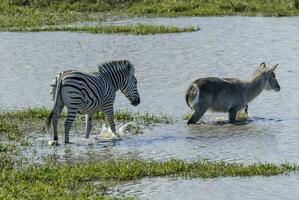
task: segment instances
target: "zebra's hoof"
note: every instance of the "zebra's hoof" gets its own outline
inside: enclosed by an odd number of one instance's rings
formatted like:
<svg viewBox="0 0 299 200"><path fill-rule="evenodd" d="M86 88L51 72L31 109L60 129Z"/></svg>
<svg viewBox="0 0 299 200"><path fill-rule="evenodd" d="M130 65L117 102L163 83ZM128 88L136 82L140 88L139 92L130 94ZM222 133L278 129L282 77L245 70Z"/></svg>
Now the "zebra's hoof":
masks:
<svg viewBox="0 0 299 200"><path fill-rule="evenodd" d="M58 141L54 140L53 142L52 140L48 142L48 145L51 146L58 146Z"/></svg>

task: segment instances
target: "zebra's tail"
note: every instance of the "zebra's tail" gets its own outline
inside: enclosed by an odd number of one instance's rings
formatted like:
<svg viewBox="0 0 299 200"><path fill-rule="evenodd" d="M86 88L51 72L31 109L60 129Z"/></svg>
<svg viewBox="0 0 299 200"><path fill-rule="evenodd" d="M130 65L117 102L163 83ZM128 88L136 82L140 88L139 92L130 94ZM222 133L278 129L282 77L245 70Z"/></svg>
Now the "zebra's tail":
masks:
<svg viewBox="0 0 299 200"><path fill-rule="evenodd" d="M61 81L62 83L61 78L62 74L61 73L56 77L56 81L55 94L54 93L54 89L53 91L53 95L54 99L53 103L53 107L46 121L46 127L48 130L51 124L54 113L55 108L56 109L58 102L61 97L60 93L61 91ZM53 85L50 86L53 87Z"/></svg>

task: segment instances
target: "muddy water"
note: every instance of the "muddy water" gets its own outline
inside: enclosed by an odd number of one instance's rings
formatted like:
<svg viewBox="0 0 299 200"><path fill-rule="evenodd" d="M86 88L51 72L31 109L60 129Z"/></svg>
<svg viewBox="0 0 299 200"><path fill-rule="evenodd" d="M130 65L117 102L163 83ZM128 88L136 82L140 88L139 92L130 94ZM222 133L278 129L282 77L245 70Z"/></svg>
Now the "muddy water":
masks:
<svg viewBox="0 0 299 200"><path fill-rule="evenodd" d="M96 69L96 64L113 59L129 59L135 64L142 104L136 108L131 107L126 99L121 95L117 96L116 108L122 108L134 111L147 111L174 115L179 120L173 125L161 125L149 128L143 135L128 136L117 142L105 142L93 139L85 140L82 128L73 133L71 139L75 144L53 148L46 145L51 136L37 133L31 134L36 143L23 153L33 162L41 162L45 159L56 159L63 162L101 160L113 158L139 158L161 160L173 158L188 160L207 159L246 163L264 161L279 163L286 161L299 164L298 101L299 94L298 90L299 40L297 35L299 31L299 18L223 17L225 18L189 18L167 19L150 19L147 23L171 24L181 26L195 25L201 27L199 32L148 36L104 35L73 33L0 33L0 58L2 71L0 75L0 105L2 110L41 106L51 106L49 95L49 85L56 72L68 68L87 71ZM249 105L249 112L252 120L244 125L214 124L218 117L224 117L224 114L207 113L202 120L208 123L194 126L186 126L181 116L189 111L184 101L184 93L190 82L199 77L211 76L249 78L257 65L264 61L270 64L280 63L277 69L277 77L282 89L280 93L264 92ZM159 192L149 195L154 187L164 186L174 198L181 199L189 195L190 199L201 196L203 191L211 191L210 199L228 199L227 185L238 185L235 199L247 197L242 196L245 190L254 193L256 187L262 191L246 199L263 199L268 196L275 197L274 192L276 188L280 193L276 197L299 195L292 187L299 187L299 175L293 174L289 176L283 176L272 178L243 178L207 180L187 180L181 179L171 182L174 186L168 188L168 179L157 179L143 180L128 187L133 194L150 199L156 199ZM255 183L265 186L265 190L261 190ZM131 21L124 21L118 23L131 23ZM101 125L96 125L96 132ZM187 190L192 185L195 189Z"/></svg>

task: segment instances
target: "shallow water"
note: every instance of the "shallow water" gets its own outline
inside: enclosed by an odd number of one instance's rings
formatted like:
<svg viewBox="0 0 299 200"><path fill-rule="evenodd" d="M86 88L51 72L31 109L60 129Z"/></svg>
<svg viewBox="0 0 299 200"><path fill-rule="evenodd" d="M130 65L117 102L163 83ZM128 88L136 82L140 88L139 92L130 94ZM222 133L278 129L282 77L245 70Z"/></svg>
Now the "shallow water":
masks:
<svg viewBox="0 0 299 200"><path fill-rule="evenodd" d="M226 178L206 179L192 179L158 178L146 179L122 185L108 192L120 197L127 196L134 196L140 199L153 199L157 200L170 199L196 199L203 200L226 199L234 200L247 199L255 199L260 200L269 199L273 200L274 199L294 200L299 198L298 183L299 185L299 176L295 174L291 176L261 177L232 178L230 177Z"/></svg>
<svg viewBox="0 0 299 200"><path fill-rule="evenodd" d="M74 69L87 71L95 69L97 64L114 59L129 59L135 64L142 104L136 108L132 107L122 94L117 96L116 108L128 109L132 111L147 111L174 115L178 121L172 125L160 125L147 129L143 135L128 136L119 141L107 142L91 139L84 139L82 128L70 138L75 144L50 147L46 143L52 136L36 133L32 134L35 144L24 153L30 161L39 163L46 159L56 159L63 162L86 161L97 161L115 158L140 158L162 160L173 158L191 161L203 158L213 160L248 163L261 161L279 163L286 161L299 164L298 103L299 92L296 90L298 86L299 42L299 18L222 17L218 18L201 18L149 19L147 23L170 24L184 26L195 25L201 28L199 32L148 36L136 36L54 32L45 33L0 33L0 56L2 73L0 75L0 109L18 109L26 107L45 106L50 107L49 86L56 73L64 69ZM207 123L188 127L182 119L182 115L189 112L184 99L185 90L195 78L210 76L249 78L255 68L263 61L269 64L279 63L276 74L282 89L280 93L264 92L248 106L252 121L241 125L216 124L217 118L226 116L224 114L207 113L202 120ZM208 199L228 199L227 184L243 184L237 188L236 194L240 194L242 199L261 199L268 196L276 188L282 194L276 197L298 195L292 188L299 185L298 181L294 181L298 175L270 178L242 178L207 180L186 180L180 179L175 182L176 187L167 187L168 179L160 181L178 199L190 196L189 200L202 195L201 187L213 193ZM245 189L253 192L256 186L254 182L259 180L262 186L265 181L267 191L262 191L255 196L250 197L242 196ZM132 188L132 192L142 188L143 182L156 182L152 180L143 180ZM150 185L138 195L146 198L151 190ZM187 190L188 185L194 185L200 189ZM131 23L129 20L118 23ZM282 179L285 184L277 183ZM284 184L292 186L284 188ZM209 188L210 183L213 187Z"/></svg>

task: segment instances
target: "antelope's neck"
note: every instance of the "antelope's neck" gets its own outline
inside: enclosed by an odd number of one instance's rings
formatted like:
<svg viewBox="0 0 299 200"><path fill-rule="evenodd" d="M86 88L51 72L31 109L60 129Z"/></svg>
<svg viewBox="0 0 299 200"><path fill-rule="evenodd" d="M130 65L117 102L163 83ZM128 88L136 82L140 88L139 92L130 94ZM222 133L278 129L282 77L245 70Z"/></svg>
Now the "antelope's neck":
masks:
<svg viewBox="0 0 299 200"><path fill-rule="evenodd" d="M266 77L262 74L259 75L255 77L251 80L243 84L244 90L247 100L247 102L249 102L253 100L255 98L262 92L265 87L266 81Z"/></svg>

